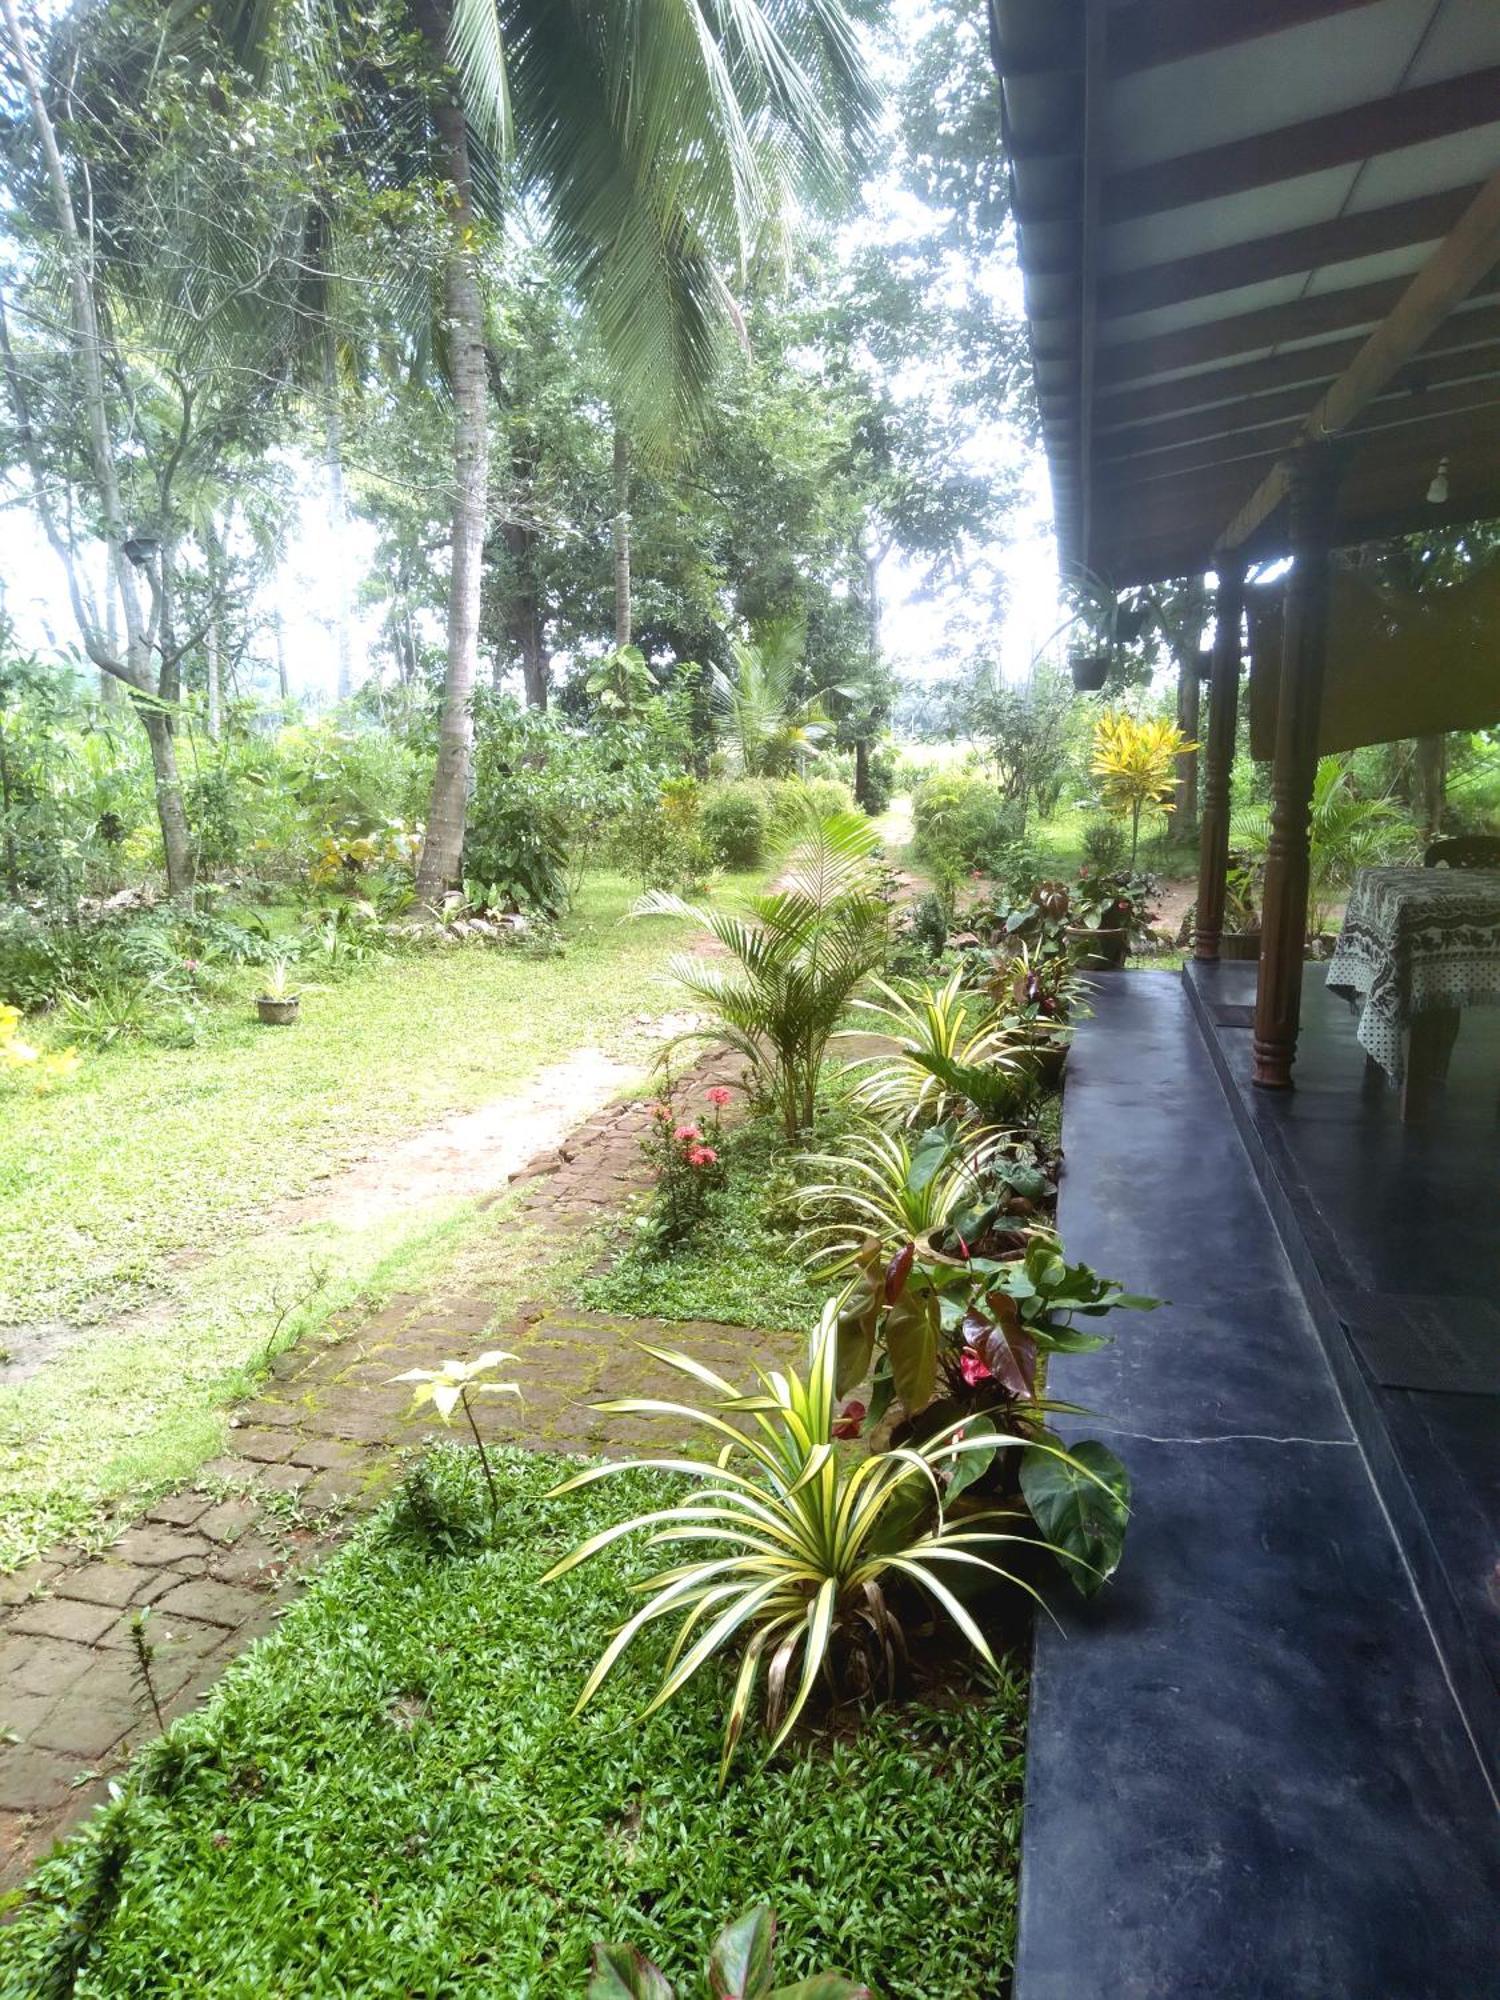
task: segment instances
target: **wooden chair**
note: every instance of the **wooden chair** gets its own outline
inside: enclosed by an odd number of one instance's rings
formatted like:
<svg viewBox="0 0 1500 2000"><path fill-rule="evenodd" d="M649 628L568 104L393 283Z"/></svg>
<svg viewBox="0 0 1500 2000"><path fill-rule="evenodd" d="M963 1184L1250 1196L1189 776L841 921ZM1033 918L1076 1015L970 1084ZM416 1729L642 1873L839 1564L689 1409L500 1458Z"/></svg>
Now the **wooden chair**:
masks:
<svg viewBox="0 0 1500 2000"><path fill-rule="evenodd" d="M1500 869L1500 836L1472 834L1442 839L1431 844L1424 853L1423 866L1430 868L1443 866L1459 869Z"/></svg>

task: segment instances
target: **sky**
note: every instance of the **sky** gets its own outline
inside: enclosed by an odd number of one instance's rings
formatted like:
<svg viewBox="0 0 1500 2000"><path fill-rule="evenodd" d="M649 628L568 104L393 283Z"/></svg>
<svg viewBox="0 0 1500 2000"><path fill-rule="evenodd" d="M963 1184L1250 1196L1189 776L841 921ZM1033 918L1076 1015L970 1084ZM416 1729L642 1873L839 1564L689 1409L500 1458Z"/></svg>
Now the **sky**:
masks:
<svg viewBox="0 0 1500 2000"><path fill-rule="evenodd" d="M337 681L332 612L340 569L354 588L373 563L375 532L367 523L352 521L340 539L329 526L318 465L299 467L299 516L282 569L265 593L266 609L279 611L294 690L320 703L333 701ZM976 460L1022 461L1024 500L1007 525L1010 537L979 551L981 563L993 566L1004 579L1006 608L993 639L1005 676L1024 680L1035 654L1059 623L1057 571L1044 460L1007 433L975 434L970 447ZM14 623L18 641L27 650L82 656L58 564L22 498L24 481L0 482L0 603ZM903 677L922 681L951 674L955 666L941 621L943 609L924 596L919 570L895 551L882 569L883 639L892 664ZM876 186L870 190L870 219L856 229L898 236L932 224L904 190ZM353 614L352 635L356 677L378 635L379 611ZM1020 312L1020 275L1009 259L988 276L996 297ZM926 0L894 0L893 17L907 34L921 30ZM270 637L264 643L259 684L268 693L275 685ZM913 397L937 391L918 375L900 387Z"/></svg>

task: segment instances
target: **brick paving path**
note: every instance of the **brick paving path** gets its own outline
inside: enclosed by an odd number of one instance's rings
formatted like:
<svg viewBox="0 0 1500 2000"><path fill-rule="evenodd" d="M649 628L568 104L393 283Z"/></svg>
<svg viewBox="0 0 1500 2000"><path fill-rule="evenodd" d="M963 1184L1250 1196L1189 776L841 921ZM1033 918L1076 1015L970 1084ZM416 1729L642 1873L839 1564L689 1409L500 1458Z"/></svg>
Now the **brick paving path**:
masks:
<svg viewBox="0 0 1500 2000"><path fill-rule="evenodd" d="M155 1692L168 1721L198 1699L235 1655L268 1628L289 1590L401 1473L400 1451L437 1427L409 1421L410 1389L390 1377L493 1343L518 1353L526 1405L481 1399L480 1428L503 1440L561 1450L602 1451L664 1442L662 1425L600 1419L587 1405L605 1395L658 1394L678 1381L631 1343L638 1337L688 1349L738 1376L753 1359L786 1358L796 1342L719 1326L671 1324L524 1305L500 1319L486 1298L401 1295L341 1339L281 1355L260 1398L230 1417L230 1453L203 1467L192 1485L157 1502L98 1558L79 1558L63 1548L0 1580L0 1888L16 1885L53 1841L103 1796L108 1779L158 1727L134 1661L131 1621L147 1606ZM616 1103L590 1119L558 1149L533 1161L516 1179L531 1183L509 1228L542 1224L559 1250L596 1226L646 1183L639 1147L649 1107ZM724 1057L708 1056L688 1074L691 1090L735 1077Z"/></svg>

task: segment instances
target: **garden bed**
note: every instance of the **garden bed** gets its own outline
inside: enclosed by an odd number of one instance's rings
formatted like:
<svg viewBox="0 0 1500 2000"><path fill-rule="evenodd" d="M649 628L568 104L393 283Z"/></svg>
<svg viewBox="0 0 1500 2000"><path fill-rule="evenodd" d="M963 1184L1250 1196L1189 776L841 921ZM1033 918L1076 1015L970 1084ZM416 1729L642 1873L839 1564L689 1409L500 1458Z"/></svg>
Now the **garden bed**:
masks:
<svg viewBox="0 0 1500 2000"><path fill-rule="evenodd" d="M466 1454L437 1453L426 1530L397 1502L331 1563L279 1628L232 1669L207 1703L137 1761L124 1793L39 1872L9 1932L0 1992L18 1999L48 1990L113 1999L200 1987L222 1995L484 1993L577 2000L595 1938L633 1941L692 1992L718 1926L754 1902L771 1901L782 1920L777 1970L784 1980L837 1964L893 2000L944 2000L1005 1990L1014 1928L1023 1713L1020 1675L963 1671L936 1697L823 1719L772 1764L751 1736L723 1792L716 1774L730 1668L708 1667L662 1712L638 1724L666 1643L643 1640L578 1721L570 1715L584 1676L654 1559L617 1546L545 1589L537 1578L586 1532L661 1499L660 1480L640 1474L552 1502L542 1496L578 1462L510 1452L502 1460L503 1502L493 1533L476 1543L482 1486Z"/></svg>

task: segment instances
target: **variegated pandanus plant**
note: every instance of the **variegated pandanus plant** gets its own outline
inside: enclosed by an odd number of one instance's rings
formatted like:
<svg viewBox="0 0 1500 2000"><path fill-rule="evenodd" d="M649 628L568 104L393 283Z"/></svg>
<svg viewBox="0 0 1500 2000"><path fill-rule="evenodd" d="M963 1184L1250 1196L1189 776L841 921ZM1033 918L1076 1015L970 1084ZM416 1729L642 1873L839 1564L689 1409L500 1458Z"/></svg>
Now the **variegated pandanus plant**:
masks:
<svg viewBox="0 0 1500 2000"><path fill-rule="evenodd" d="M783 1986L774 1985L772 1967L776 1922L773 1911L766 1905L756 1907L725 1928L713 1946L709 1961L708 1990L711 2000L876 2000L870 1988L841 1974L826 1972ZM633 1947L599 1943L594 1950L593 1969L585 2000L676 2000L675 1990L653 1963Z"/></svg>

